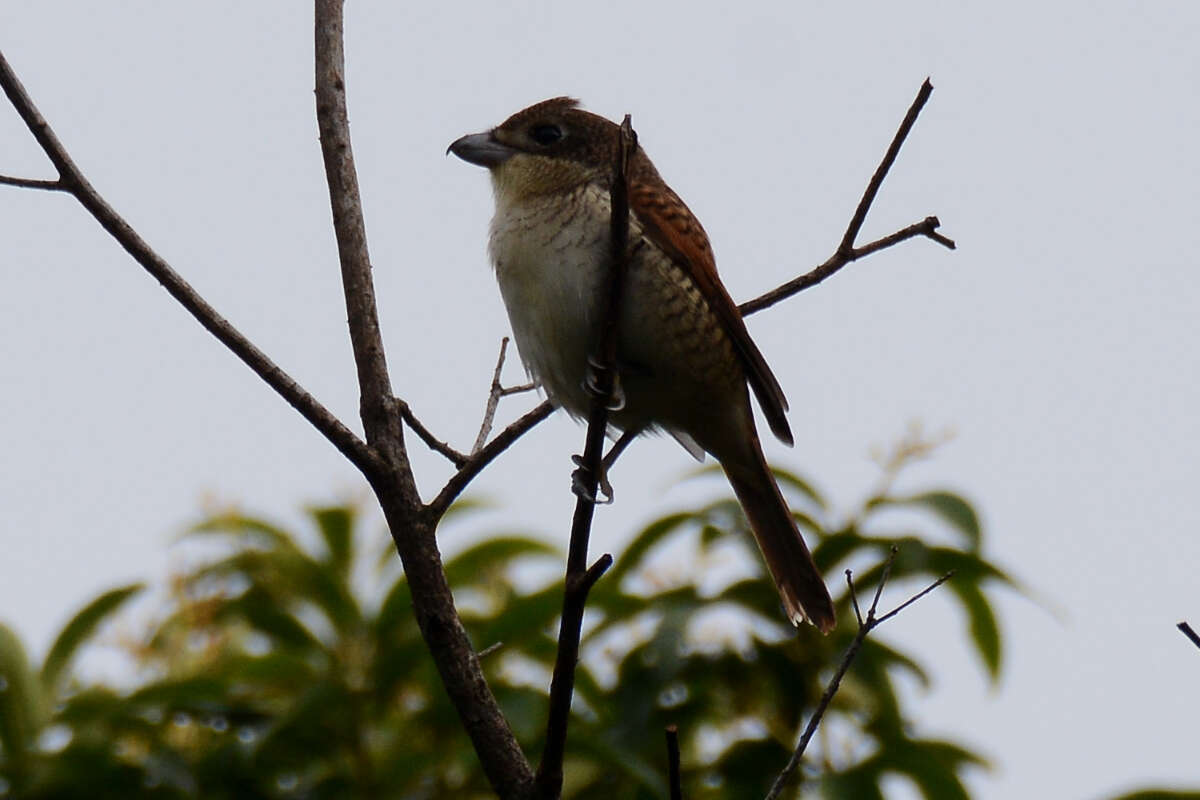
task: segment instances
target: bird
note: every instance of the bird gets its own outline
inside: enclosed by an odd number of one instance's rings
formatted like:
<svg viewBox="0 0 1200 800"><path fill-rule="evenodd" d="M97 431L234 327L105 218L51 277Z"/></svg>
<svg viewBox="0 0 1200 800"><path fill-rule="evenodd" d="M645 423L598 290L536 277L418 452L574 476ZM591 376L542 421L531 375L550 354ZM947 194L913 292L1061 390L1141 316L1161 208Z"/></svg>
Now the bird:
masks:
<svg viewBox="0 0 1200 800"><path fill-rule="evenodd" d="M832 600L766 461L756 429L748 390L752 390L774 435L790 447L794 442L786 417L787 399L718 275L709 238L697 218L660 175L639 144L629 155L626 171L630 214L627 259L617 322L617 370L622 397L610 416L611 426L628 434L667 432L700 460L708 452L721 465L745 514L789 620L798 627L807 620L826 634L836 625ZM496 204L487 245L517 348L526 369L554 404L580 419L590 408L589 365L608 303L603 293L610 263L611 185L622 130L612 121L587 111L572 97L553 97L517 112L493 129L455 139L446 152L489 170Z"/></svg>

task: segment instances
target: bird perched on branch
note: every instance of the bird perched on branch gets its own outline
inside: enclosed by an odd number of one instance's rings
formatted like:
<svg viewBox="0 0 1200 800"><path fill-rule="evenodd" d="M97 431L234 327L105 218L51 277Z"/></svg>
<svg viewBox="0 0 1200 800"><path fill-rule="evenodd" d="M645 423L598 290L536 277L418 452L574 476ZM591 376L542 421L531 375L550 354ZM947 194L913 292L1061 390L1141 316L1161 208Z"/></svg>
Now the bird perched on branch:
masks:
<svg viewBox="0 0 1200 800"><path fill-rule="evenodd" d="M609 417L613 425L627 432L666 431L701 459L707 451L720 463L741 503L791 622L808 620L827 633L835 623L830 596L764 458L752 415L747 384L753 391L775 436L791 446L793 439L784 414L788 406L780 386L748 332L736 306L720 281L706 232L681 199L664 182L640 146L630 156L627 169L630 205L628 267L622 288L617 338L617 366L623 402ZM607 304L603 291L609 266L612 169L621 134L618 124L580 109L573 98L553 98L524 109L490 131L464 136L450 145L449 152L490 170L496 203L488 247L522 361L553 402L576 416L586 416L591 403L585 383Z"/></svg>

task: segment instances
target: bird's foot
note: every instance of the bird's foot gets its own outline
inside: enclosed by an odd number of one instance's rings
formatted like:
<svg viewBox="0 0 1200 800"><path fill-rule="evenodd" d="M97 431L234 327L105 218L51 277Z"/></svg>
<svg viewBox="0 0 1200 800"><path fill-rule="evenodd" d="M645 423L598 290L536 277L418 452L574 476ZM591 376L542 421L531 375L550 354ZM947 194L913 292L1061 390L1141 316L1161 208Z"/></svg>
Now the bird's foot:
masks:
<svg viewBox="0 0 1200 800"><path fill-rule="evenodd" d="M612 370L612 391L606 392L599 384L598 376L600 371L605 369L605 365L594 357L589 356L588 361L589 366L584 381L584 390L592 396L605 398L608 411L619 411L625 407L625 395L621 384L619 371Z"/></svg>
<svg viewBox="0 0 1200 800"><path fill-rule="evenodd" d="M595 479L601 497L597 497L590 489L591 481L587 480L589 471L582 456L572 455L572 461L578 466L572 473L572 491L576 496L594 504L601 505L612 504L615 494L612 486L608 479L608 474L607 464L602 461Z"/></svg>

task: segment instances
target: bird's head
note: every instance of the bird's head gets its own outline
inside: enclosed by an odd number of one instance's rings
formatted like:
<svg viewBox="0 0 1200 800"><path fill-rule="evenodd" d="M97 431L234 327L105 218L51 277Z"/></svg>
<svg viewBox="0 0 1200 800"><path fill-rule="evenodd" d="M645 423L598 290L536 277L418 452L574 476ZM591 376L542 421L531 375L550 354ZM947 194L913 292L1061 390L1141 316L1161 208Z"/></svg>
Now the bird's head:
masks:
<svg viewBox="0 0 1200 800"><path fill-rule="evenodd" d="M485 132L463 136L449 146L448 151L468 162L489 168L498 197L507 200L519 200L542 195L567 192L592 182L607 186L611 178L613 155L619 139L619 126L604 118L578 108L578 101L566 96L543 101L514 114L497 127Z"/></svg>

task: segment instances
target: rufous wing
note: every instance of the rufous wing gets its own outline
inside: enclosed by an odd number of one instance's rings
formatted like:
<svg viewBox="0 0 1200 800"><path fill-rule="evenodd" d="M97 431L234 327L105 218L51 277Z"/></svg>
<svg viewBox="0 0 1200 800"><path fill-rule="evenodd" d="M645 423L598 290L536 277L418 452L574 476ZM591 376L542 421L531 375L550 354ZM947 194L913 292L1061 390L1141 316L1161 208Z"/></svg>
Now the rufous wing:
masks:
<svg viewBox="0 0 1200 800"><path fill-rule="evenodd" d="M791 446L793 438L785 416L788 406L782 389L750 335L735 304L719 279L710 243L703 227L680 198L663 182L640 150L632 167L629 191L630 208L643 227L646 236L678 263L687 265L687 271L722 324L746 370L749 383L757 398L772 431L781 440Z"/></svg>

